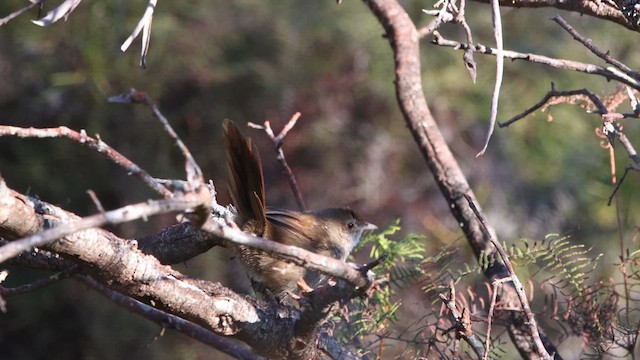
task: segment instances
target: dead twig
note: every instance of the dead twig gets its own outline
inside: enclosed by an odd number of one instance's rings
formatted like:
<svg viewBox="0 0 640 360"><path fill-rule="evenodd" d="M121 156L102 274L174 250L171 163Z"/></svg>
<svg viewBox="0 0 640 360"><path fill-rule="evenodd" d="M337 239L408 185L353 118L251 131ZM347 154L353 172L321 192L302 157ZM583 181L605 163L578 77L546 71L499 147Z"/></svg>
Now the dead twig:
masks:
<svg viewBox="0 0 640 360"><path fill-rule="evenodd" d="M25 12L37 6L41 9L43 4L44 0L31 0L29 5L26 6L18 10L13 12L5 17L0 19L0 26L4 25L15 18L19 16Z"/></svg>
<svg viewBox="0 0 640 360"><path fill-rule="evenodd" d="M108 102L119 103L142 104L147 106L151 109L153 114L161 123L168 134L177 144L186 160L185 168L187 176L187 180L192 187L192 190L197 189L199 187L204 186L205 182L200 168L189 150L176 133L153 100L146 92L133 89L131 89L131 92L109 97Z"/></svg>
<svg viewBox="0 0 640 360"><path fill-rule="evenodd" d="M167 328L175 330L212 347L233 357L239 359L261 359L263 358L253 353L249 348L231 340L218 335L198 325L174 315L166 313L106 287L88 276L76 275L74 278L96 291L119 306L160 325L163 330Z"/></svg>
<svg viewBox="0 0 640 360"><path fill-rule="evenodd" d="M556 15L551 19L557 23L590 51L594 54L624 73L636 80L640 80L640 74L618 60L612 57L608 51L606 52L601 50L593 44L591 39L587 39L574 29L560 16Z"/></svg>
<svg viewBox="0 0 640 360"><path fill-rule="evenodd" d="M504 50L503 53L506 58L514 60L522 60L534 63L539 63L554 68L585 73L604 77L609 80L614 80L627 85L635 89L640 89L640 81L630 77L612 67L606 67L564 59L558 59L536 54L528 53L522 53L514 51ZM480 44L472 45L450 40L444 38L436 31L431 43L435 45L451 47L457 50L462 50L466 51L470 49L474 52L489 55L497 55L497 50Z"/></svg>
<svg viewBox="0 0 640 360"><path fill-rule="evenodd" d="M504 283L513 280L509 277L506 278L496 279L491 283L493 288L491 292L492 296L487 316L487 329L485 341L485 351L482 357L483 360L487 360L490 352L491 337L492 323L494 315L495 307L497 303L497 297L499 289Z"/></svg>
<svg viewBox="0 0 640 360"><path fill-rule="evenodd" d="M418 33L421 38L430 34L439 28L442 24L449 23L454 21L458 10L455 4L455 1L444 0L440 0L433 5L433 8L437 8L442 5L442 8L438 10L432 10L422 9L423 12L429 15L434 16L434 18L428 25L418 29Z"/></svg>
<svg viewBox="0 0 640 360"><path fill-rule="evenodd" d="M378 266L387 260L388 256L387 254L383 254L372 262L365 264L359 267L358 270L365 274L370 270Z"/></svg>
<svg viewBox="0 0 640 360"><path fill-rule="evenodd" d="M585 88L583 89L564 91L557 91L554 83L551 83L551 89L540 101L521 113L504 122L499 122L499 127L506 127L523 118L541 108L553 98L558 97L566 97L580 95L586 96L593 104L597 109L597 113L601 115L609 113L607 108L597 95Z"/></svg>
<svg viewBox="0 0 640 360"><path fill-rule="evenodd" d="M455 286L452 280L449 287L449 295L439 294L439 295L444 304L449 310L454 319L454 325L449 329L445 330L445 333L451 330L455 330L456 339L462 339L469 344L478 358L482 357L485 350L483 347L482 343L473 333L471 326L471 317L467 308L459 309L456 303Z"/></svg>
<svg viewBox="0 0 640 360"><path fill-rule="evenodd" d="M610 111L601 99L595 94L587 89L583 89L564 91L555 90L555 86L552 82L550 91L537 103L523 112L504 122L499 123L499 127L506 127L536 111L546 105L552 99L558 97L571 97L579 95L586 97L597 109L593 112L599 114L602 120L602 129L597 129L596 134L601 137L607 139L612 149L617 138L632 161L631 165L627 167L620 181L616 184L612 193L608 200L608 205L610 205L626 176L630 170L640 171L640 157L631 142L622 130L622 126L617 121L626 118L636 118L640 117L640 112L638 109L637 100L631 90L627 89L627 93L630 99L634 113L619 113ZM610 107L616 107L618 103L611 103ZM570 103L570 99L565 102Z"/></svg>
<svg viewBox="0 0 640 360"><path fill-rule="evenodd" d="M90 136L83 130L78 132L65 126L53 128L24 128L4 125L0 125L0 136L13 136L21 138L59 138L66 137L101 153L118 165L125 169L128 173L136 176L154 190L165 198L170 198L174 195L156 179L130 160L107 144L97 134L95 138Z"/></svg>
<svg viewBox="0 0 640 360"><path fill-rule="evenodd" d="M140 33L142 30L142 37L141 56L139 66L144 69L146 66L146 57L148 53L151 35L151 26L155 9L157 5L157 0L149 0L147 7L143 15L139 21L136 27L130 35L121 46L121 51L125 52L134 40Z"/></svg>
<svg viewBox="0 0 640 360"><path fill-rule="evenodd" d="M87 194L89 195L97 209L100 213L104 213L106 211L105 210L101 203L96 194L93 190L87 190Z"/></svg>
<svg viewBox="0 0 640 360"><path fill-rule="evenodd" d="M503 42L501 18L499 6L499 0L490 0L492 15L492 23L497 46L496 61L496 76L492 96L490 110L490 122L484 146L476 155L477 158L483 155L487 149L491 138L494 131L497 118L500 91L503 78L504 68L504 57Z"/></svg>
<svg viewBox="0 0 640 360"><path fill-rule="evenodd" d="M535 347L534 351L540 356L545 359L550 360L552 359L542 342L535 318L531 309L524 290L524 287L515 273L511 261L499 242L495 240L495 238L489 230L486 220L476 206L471 196L464 194L464 196L473 212L480 222L483 231L500 256L509 274L509 279L512 282L523 311L527 320L526 326L530 329L530 335L533 340Z"/></svg>
<svg viewBox="0 0 640 360"><path fill-rule="evenodd" d="M11 288L7 288L0 285L0 295L5 296L19 295L33 291L47 286L56 283L69 277L74 274L77 269L77 266L57 273L42 279L26 284Z"/></svg>
<svg viewBox="0 0 640 360"><path fill-rule="evenodd" d="M202 229L215 235L226 239L234 244L246 246L262 251L271 255L276 258L284 260L311 270L318 271L330 276L346 280L350 284L357 289L366 289L372 284L371 280L359 269L353 267L343 261L317 254L295 246L284 245L280 243L265 239L243 232L239 228L223 224L213 221L209 221L203 225Z"/></svg>
<svg viewBox="0 0 640 360"><path fill-rule="evenodd" d="M270 121L265 121L263 125L252 123L248 123L248 126L256 129L264 130L272 141L277 155L276 158L281 165L286 175L300 211L304 211L306 207L294 175L285 158L282 148L284 138L295 125L301 114L300 112L296 112L290 119L278 135L276 137L270 125Z"/></svg>
<svg viewBox="0 0 640 360"><path fill-rule="evenodd" d="M467 40L467 45L470 47L473 43L473 39L470 27L466 21L466 18L464 17L466 4L466 0L460 0L460 9L455 18L455 21L461 24L465 32ZM464 51L463 60L465 65L471 77L474 84L476 83L477 73L477 67L475 61L473 57L473 51L469 48Z"/></svg>
<svg viewBox="0 0 640 360"><path fill-rule="evenodd" d="M623 175L620 179L620 180L615 186L612 192L612 193L608 199L607 205L610 206L615 196L619 190L628 173L632 170L637 172L640 171L638 168L631 166L627 166L624 171Z"/></svg>
<svg viewBox="0 0 640 360"><path fill-rule="evenodd" d="M442 9L438 10L423 10L424 13L431 15L436 16L429 25L418 30L418 33L421 38L435 32L443 23L456 23L461 25L464 29L467 40L467 47L462 58L474 84L476 82L477 72L476 64L473 58L473 50L471 50L473 42L473 39L470 27L466 21L465 14L466 0L460 0L459 8L455 6L455 1L450 1L446 0L437 2L434 6L442 5Z"/></svg>

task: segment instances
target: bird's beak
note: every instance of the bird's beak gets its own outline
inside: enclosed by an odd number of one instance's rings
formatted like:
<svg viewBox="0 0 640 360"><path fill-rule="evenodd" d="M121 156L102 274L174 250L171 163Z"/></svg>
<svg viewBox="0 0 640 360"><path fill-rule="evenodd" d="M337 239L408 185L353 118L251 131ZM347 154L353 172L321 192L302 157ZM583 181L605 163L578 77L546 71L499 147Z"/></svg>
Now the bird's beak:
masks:
<svg viewBox="0 0 640 360"><path fill-rule="evenodd" d="M365 222L359 227L364 231L375 230L379 228L375 225L367 222Z"/></svg>

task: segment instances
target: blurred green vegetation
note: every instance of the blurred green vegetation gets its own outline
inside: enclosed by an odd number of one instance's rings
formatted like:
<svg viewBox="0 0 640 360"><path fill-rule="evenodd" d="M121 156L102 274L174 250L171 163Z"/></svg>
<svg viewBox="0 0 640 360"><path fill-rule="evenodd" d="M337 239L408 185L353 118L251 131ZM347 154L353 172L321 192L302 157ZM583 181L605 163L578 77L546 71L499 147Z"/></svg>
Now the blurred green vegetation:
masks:
<svg viewBox="0 0 640 360"><path fill-rule="evenodd" d="M67 19L44 29L30 23L37 13L26 14L0 28L0 123L12 125L42 127L65 126L95 134L156 177L183 178L182 157L146 108L106 103L107 97L135 88L150 93L187 144L206 173L218 186L220 203L226 203L224 154L221 144L221 121L227 117L239 122L271 120L276 130L297 110L303 118L285 141L285 150L311 209L340 204L356 208L366 219L383 226L401 217L403 232L425 234L429 252L462 237L408 132L395 102L392 54L379 24L361 1L346 0L339 7L332 1L200 1L160 2L155 13L147 70L139 70L139 38L125 54L118 50L144 11L145 1L104 0L82 3ZM424 90L436 118L502 240L509 242L520 237L540 239L547 233L571 234L571 239L606 254L596 276L612 275L619 245L616 206L605 206L611 191L608 152L594 134L600 120L579 108L561 104L496 132L485 156L474 159L484 140L495 71L495 58L475 54L479 77L474 85L462 65L462 52L437 47L423 39ZM74 282L66 282L9 300L9 313L0 315L0 348L11 358L120 358L134 353L139 358L211 358L210 349L174 333L153 340L158 326L132 316ZM93 189L107 209L156 196L151 191L99 154L69 140L0 138L0 172L10 187L84 215L96 211L84 190ZM499 120L507 119L542 99L553 80L560 91L586 87L602 96L609 95L616 86L600 78L556 70L520 61L506 61ZM549 19L555 10L503 9L505 49L602 64ZM631 67L638 68L637 34L596 19L561 13L576 29ZM294 208L294 202L263 133L246 130L258 142L265 168L269 204ZM229 270L229 255L214 250L180 268L183 272L243 288ZM639 209L632 195L638 194L638 175L631 173L618 195L623 237L627 241L634 230ZM477 43L494 44L488 6L469 2L466 13ZM114 228L121 237L140 236L167 226L174 220L167 216ZM434 2L403 1L415 22L423 26L431 19L420 11ZM8 284L20 284L38 276L12 269ZM0 3L0 17L24 6L24 1L8 0ZM449 24L439 31L446 37L463 41L461 29ZM638 124L625 122L625 132L632 142L638 138ZM629 161L621 149L616 148L618 176ZM30 338L28 347L19 345L24 337ZM365 262L368 254L362 252L356 257Z"/></svg>

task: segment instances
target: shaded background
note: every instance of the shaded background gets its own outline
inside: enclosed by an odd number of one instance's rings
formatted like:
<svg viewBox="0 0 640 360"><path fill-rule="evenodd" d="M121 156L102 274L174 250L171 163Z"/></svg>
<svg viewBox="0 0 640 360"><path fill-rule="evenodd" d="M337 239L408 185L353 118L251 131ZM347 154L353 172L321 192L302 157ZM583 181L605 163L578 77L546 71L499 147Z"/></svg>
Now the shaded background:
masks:
<svg viewBox="0 0 640 360"><path fill-rule="evenodd" d="M147 70L139 70L139 40L124 54L118 49L144 12L145 1L108 0L82 3L67 20L42 29L30 23L35 11L0 28L0 123L26 127L65 126L95 134L156 177L184 178L183 161L177 149L146 107L106 103L108 97L135 88L150 93L219 190L219 203L228 203L221 123L226 117L239 123L271 121L276 131L298 110L303 116L286 140L284 148L309 207L350 206L380 227L400 219L403 229L398 239L411 232L425 235L429 254L448 244L457 243L469 263L474 262L395 104L392 55L380 25L361 1L348 0L339 6L331 1L199 1L161 2L156 10ZM605 206L611 191L608 156L594 132L601 121L578 108L563 105L552 108L553 122L548 122L547 113L537 113L506 129L498 129L485 156L474 159L484 140L495 65L493 58L476 55L479 71L475 86L464 69L460 52L431 45L426 38L422 43L424 87L431 109L501 240L511 243L520 238L541 239L547 233L570 234L573 240L606 254L593 278L606 278L613 273L619 244L615 208ZM112 358L187 359L216 357L211 349L171 331L158 338L159 326L129 314L76 282L66 281L32 293L8 298L8 314L0 314L0 347L4 357L25 359ZM144 186L99 154L69 140L0 138L0 172L9 186L85 216L96 211L85 190L93 189L107 210L156 196ZM543 98L553 80L560 91L585 87L607 96L615 87L603 79L550 69L540 65L507 61L499 120L507 119ZM506 49L600 63L549 19L556 10L502 9ZM633 68L638 67L637 34L596 19L561 13L577 30ZM176 268L190 275L222 282L239 291L247 291L247 282L226 252L215 249ZM294 208L296 204L273 156L272 146L262 132L246 129L262 152L269 205ZM631 237L639 209L632 195L638 192L638 177L632 173L621 190L620 210L625 240ZM477 43L494 44L488 6L470 2L466 13ZM139 237L172 224L172 215L110 228L122 237ZM402 2L417 24L426 25L431 18L420 11L434 2L408 1ZM6 285L18 285L45 274L12 269ZM415 289L405 292L406 317L426 302ZM0 2L0 17L18 9L25 2L13 0ZM440 32L446 37L465 41L458 27L446 26ZM627 122L624 130L633 143L638 134L637 123ZM623 169L629 161L618 151L618 169ZM367 252L360 252L356 258L367 262Z"/></svg>

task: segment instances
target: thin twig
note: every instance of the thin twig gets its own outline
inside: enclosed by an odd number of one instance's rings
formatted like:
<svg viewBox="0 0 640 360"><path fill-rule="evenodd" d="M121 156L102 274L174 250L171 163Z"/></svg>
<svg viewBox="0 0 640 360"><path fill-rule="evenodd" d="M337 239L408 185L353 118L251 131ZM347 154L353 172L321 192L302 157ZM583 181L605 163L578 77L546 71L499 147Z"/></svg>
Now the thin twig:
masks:
<svg viewBox="0 0 640 360"><path fill-rule="evenodd" d="M476 158L482 156L486 151L495 128L497 116L500 91L503 78L504 68L504 54L501 18L499 4L499 0L490 0L492 13L492 21L496 42L497 49L496 58L496 75L494 87L492 94L490 110L490 122L484 146L481 151L476 154Z"/></svg>
<svg viewBox="0 0 640 360"><path fill-rule="evenodd" d="M343 261L317 254L295 246L291 246L268 240L246 233L236 227L222 224L213 221L209 221L202 226L202 229L218 236L222 237L235 244L250 247L261 251L271 255L276 258L290 262L296 265L302 266L308 269L321 272L327 275L343 279L358 289L367 289L372 283L370 279L358 269L354 268Z"/></svg>
<svg viewBox="0 0 640 360"><path fill-rule="evenodd" d="M71 261L63 258L58 254L39 248L35 248L28 252L23 253L9 260L7 264L20 267L57 272L65 271L77 265ZM8 241L0 239L0 245L4 245L10 243Z"/></svg>
<svg viewBox="0 0 640 360"><path fill-rule="evenodd" d="M24 294L58 282L67 278L71 276L77 269L77 265L71 268L57 273L42 279L26 284L12 288L8 288L0 286L0 295L4 296L8 296Z"/></svg>
<svg viewBox="0 0 640 360"><path fill-rule="evenodd" d="M87 276L76 275L74 278L83 283L120 306L135 314L139 315L156 323L165 328L173 329L187 336L197 340L231 356L238 359L262 359L262 357L255 355L248 347L241 345L226 338L219 336L200 326L174 315L166 313L120 293L107 288L93 279Z"/></svg>
<svg viewBox="0 0 640 360"><path fill-rule="evenodd" d="M155 9L157 5L157 0L149 0L147 7L143 15L139 21L136 27L130 35L121 46L121 51L125 52L131 44L135 38L139 35L142 30L143 33L142 37L141 56L139 66L144 69L146 66L146 57L148 53L151 34L151 26Z"/></svg>
<svg viewBox="0 0 640 360"><path fill-rule="evenodd" d="M626 136L622 131L617 131L617 137L625 149L635 165L631 165L636 169L634 170L639 170L640 168L640 158L637 153L634 147Z"/></svg>
<svg viewBox="0 0 640 360"><path fill-rule="evenodd" d="M634 114L640 114L640 103L633 92L633 91L630 87L626 86L625 89L626 92L630 102L630 105L634 112Z"/></svg>
<svg viewBox="0 0 640 360"><path fill-rule="evenodd" d="M473 83L476 83L477 73L477 67L473 56L473 52L472 48L473 40L471 29L466 21L465 14L466 0L460 0L459 9L455 5L455 1L452 2L447 0L436 3L435 8L439 4L443 5L442 10L422 10L427 14L437 16L429 25L418 30L419 36L421 38L435 32L442 24L450 22L460 24L464 29L467 40L467 48L464 52L463 57L464 64L471 77Z"/></svg>
<svg viewBox="0 0 640 360"><path fill-rule="evenodd" d="M365 264L358 268L358 270L365 274L370 270L378 266L387 260L388 256L387 254L383 254L372 262Z"/></svg>
<svg viewBox="0 0 640 360"><path fill-rule="evenodd" d="M485 341L485 351L482 357L483 360L487 360L490 352L491 337L491 333L493 317L495 308L497 301L497 296L500 285L501 286L506 282L511 281L511 277L506 277L508 278L495 279L492 284L493 288L492 291L492 297L487 316L487 329Z"/></svg>
<svg viewBox="0 0 640 360"><path fill-rule="evenodd" d="M96 194L93 190L87 190L87 194L89 195L97 209L100 213L104 213L106 211L105 210L101 203Z"/></svg>
<svg viewBox="0 0 640 360"><path fill-rule="evenodd" d="M527 321L526 325L530 330L530 334L534 342L536 349L533 350L539 355L545 359L553 359L548 353L541 340L536 320L532 312L523 287L513 268L511 261L499 242L495 240L494 236L490 232L485 218L480 212L476 206L472 198L468 195L464 194L465 199L468 201L470 207L479 221L484 232L499 254L509 274L509 278L513 284Z"/></svg>
<svg viewBox="0 0 640 360"><path fill-rule="evenodd" d="M165 198L170 198L174 195L153 177L133 162L101 140L99 136L95 138L89 137L83 129L79 132L72 130L65 126L53 128L24 128L4 125L0 125L0 136L14 136L22 138L59 138L64 137L68 138L97 151L105 155L116 164L124 168L129 174L133 174L139 178L150 187Z"/></svg>
<svg viewBox="0 0 640 360"><path fill-rule="evenodd" d="M537 103L523 112L506 121L498 123L500 127L506 127L532 113L544 106L550 99L557 97L563 97L579 95L583 95L589 98L596 107L599 114L602 115L609 113L606 107L597 95L585 88L583 89L564 91L559 91L555 89L555 86L552 82L551 86L551 90Z"/></svg>
<svg viewBox="0 0 640 360"><path fill-rule="evenodd" d="M455 19L455 17L452 12L457 12L453 3L448 0L441 0L432 6L436 9L440 4L443 8L439 10L430 10L422 9L423 12L429 15L435 16L433 20L426 26L418 29L418 33L421 38L433 32L439 28L443 24L451 22Z"/></svg>
<svg viewBox="0 0 640 360"><path fill-rule="evenodd" d="M522 53L514 51L504 50L503 55L508 59L529 61L529 62L542 64L554 68L565 70L574 71L595 75L602 76L609 80L614 80L625 84L635 89L640 89L640 81L637 80L612 67L606 67L564 59L558 59L531 53ZM430 42L435 45L451 47L457 50L465 50L470 49L475 52L487 55L497 55L496 49L479 44L474 45L470 47L465 43L449 40L442 37L438 32L434 32L434 39Z"/></svg>
<svg viewBox="0 0 640 360"><path fill-rule="evenodd" d="M562 97L580 95L586 96L598 110L594 112L600 115L603 122L603 128L597 130L601 137L606 137L613 148L615 138L619 140L632 162L632 164L628 167L620 180L616 185L608 201L609 206L621 185L629 170L640 171L640 157L631 142L622 130L620 125L615 121L625 118L638 118L639 114L634 111L634 113L620 113L610 112L602 100L595 94L587 89L583 89L564 91L555 90L555 86L552 82L550 91L537 103L528 109L521 113L504 122L499 123L499 127L506 127L541 108L546 104L554 97ZM631 92L632 102L633 106L635 98Z"/></svg>
<svg viewBox="0 0 640 360"><path fill-rule="evenodd" d="M48 26L62 19L67 19L70 14L72 13L82 0L65 0L59 5L51 10L43 17L36 20L32 20L32 24L33 23L39 26ZM42 11L42 8L38 9ZM39 16L41 15L39 10Z"/></svg>
<svg viewBox="0 0 640 360"><path fill-rule="evenodd" d="M626 255L625 248L624 228L623 223L621 205L617 198L616 199L615 207L616 219L618 230L619 257L620 261L619 270L622 274L623 288L624 292L623 297L625 302L624 311L626 324L631 323L629 318L630 312L630 298L634 295L631 295L628 280L628 276L626 262L628 260ZM610 205L615 193L619 188L617 184L615 154L613 144L610 143L608 147L610 160L611 182L616 187L612 195L609 199L608 206ZM635 97L627 86L628 93L632 98L632 102ZM625 169L625 175L629 171Z"/></svg>
<svg viewBox="0 0 640 360"><path fill-rule="evenodd" d="M455 19L456 22L462 25L466 35L468 48L464 51L463 60L466 67L471 77L474 84L476 83L477 73L477 66L473 57L473 52L471 48L473 41L472 33L470 27L466 21L465 14L466 0L460 0L460 7Z"/></svg>
<svg viewBox="0 0 640 360"><path fill-rule="evenodd" d="M637 80L640 80L640 74L618 60L612 57L609 52L605 52L601 50L592 43L592 40L584 37L574 29L560 16L556 15L551 19L557 23L566 31L574 37L578 41L594 54L615 67L627 75Z"/></svg>
<svg viewBox="0 0 640 360"><path fill-rule="evenodd" d="M151 109L153 114L161 123L166 131L177 144L186 160L185 167L189 184L195 189L205 184L201 169L197 163L189 150L176 133L153 100L146 92L133 89L130 92L114 96L109 97L108 102L123 103L142 104L146 105Z"/></svg>
<svg viewBox="0 0 640 360"><path fill-rule="evenodd" d="M452 280L449 287L449 295L439 294L440 297L444 304L449 310L454 319L454 324L451 329L456 331L456 339L461 338L470 345L476 355L480 358L484 351L481 341L474 335L471 328L470 317L468 314L468 310L464 309L461 312L456 305L455 287Z"/></svg>
<svg viewBox="0 0 640 360"><path fill-rule="evenodd" d="M0 19L0 26L4 25L15 18L19 16L23 13L35 7L36 6L41 6L44 0L31 0L29 5L26 6L10 14L5 17Z"/></svg>
<svg viewBox="0 0 640 360"><path fill-rule="evenodd" d="M297 204L300 210L304 211L306 207L294 175L285 158L282 148L284 138L295 125L301 114L300 112L296 112L287 123L278 135L276 137L270 125L270 121L265 121L263 125L261 125L249 122L248 126L252 128L264 130L265 132L272 141L277 155L276 158L281 165L288 179L289 183Z"/></svg>
<svg viewBox="0 0 640 360"><path fill-rule="evenodd" d="M608 200L607 205L610 206L615 196L619 190L622 184L630 170L638 171L638 169L637 169L632 166L627 166L629 167L626 167L624 172L618 183L617 183Z"/></svg>

